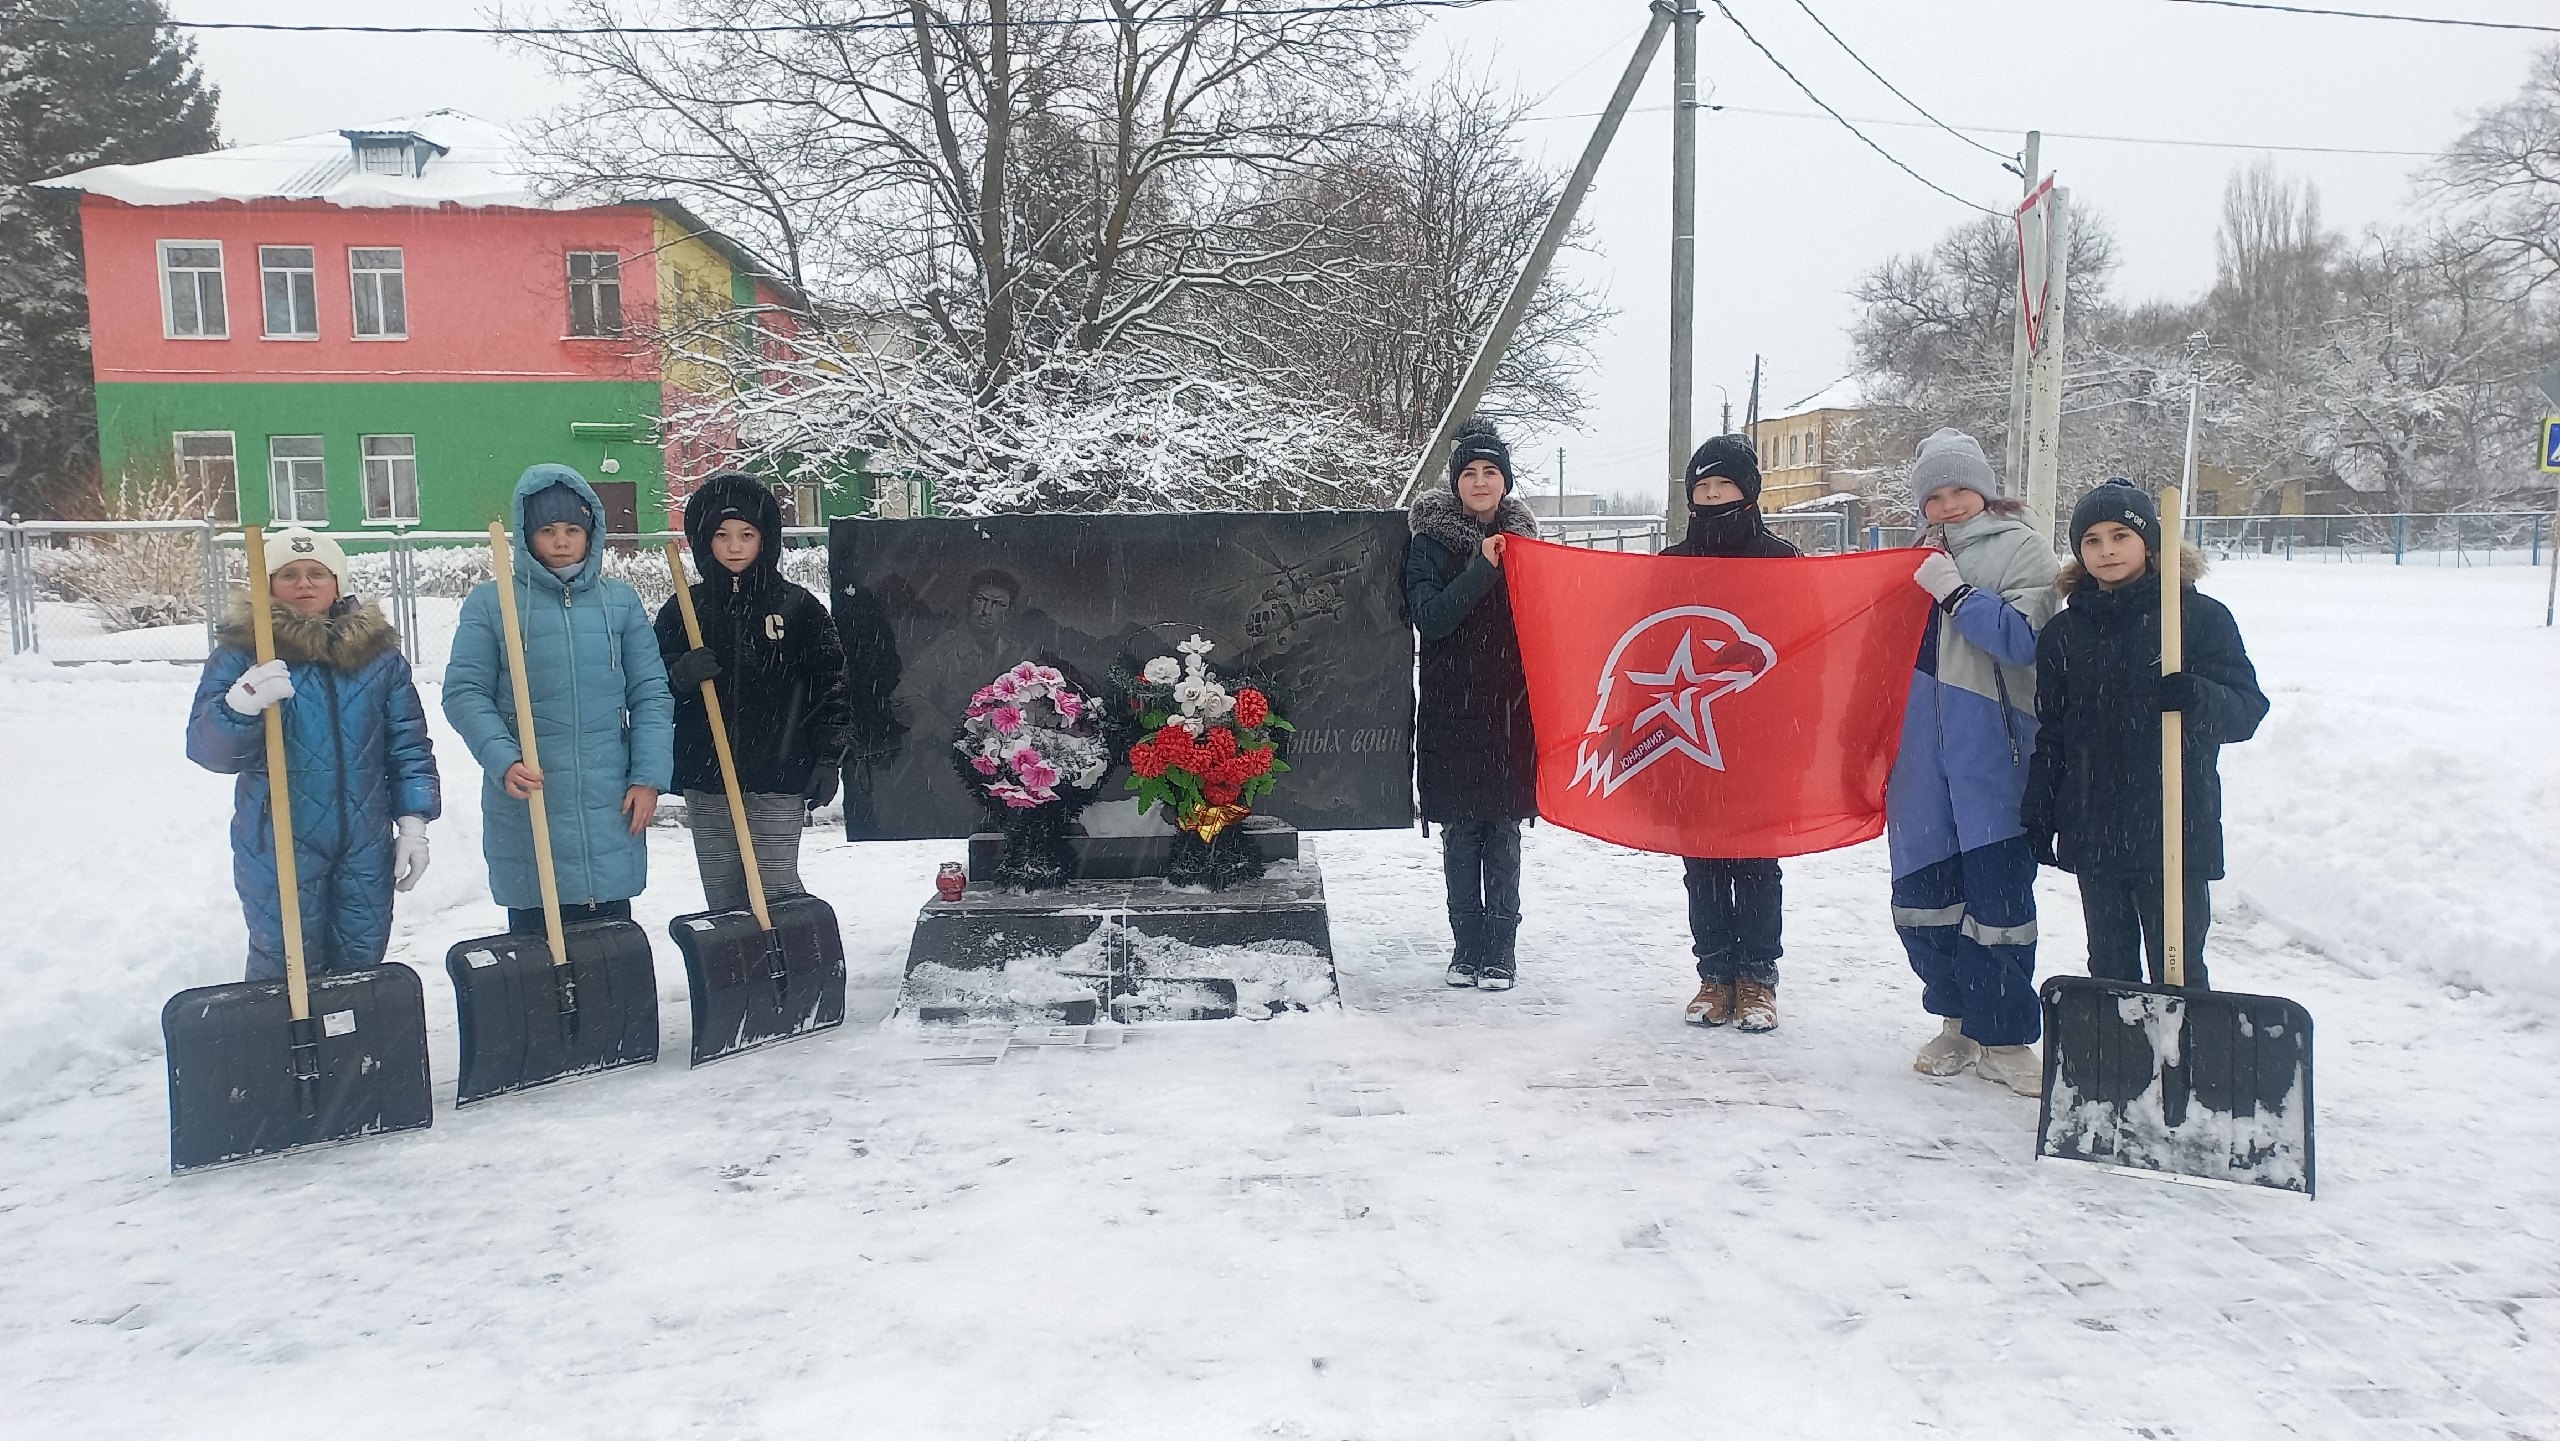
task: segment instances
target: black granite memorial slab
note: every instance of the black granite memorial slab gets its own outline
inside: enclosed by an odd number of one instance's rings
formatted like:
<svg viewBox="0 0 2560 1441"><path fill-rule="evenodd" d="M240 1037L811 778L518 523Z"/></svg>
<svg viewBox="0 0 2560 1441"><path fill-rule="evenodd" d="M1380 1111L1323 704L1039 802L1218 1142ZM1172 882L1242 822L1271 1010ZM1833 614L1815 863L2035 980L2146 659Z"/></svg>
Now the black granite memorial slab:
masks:
<svg viewBox="0 0 2560 1441"><path fill-rule="evenodd" d="M1073 860L1069 875L1076 880L1116 880L1165 875L1170 862L1173 837L1170 831L1162 834L1108 836L1070 835L1066 841ZM1257 814L1242 822L1243 833L1268 863L1299 857L1299 835L1295 828L1276 818ZM971 881L983 881L993 875L1005 844L1000 833L980 830L969 837L967 867Z"/></svg>
<svg viewBox="0 0 2560 1441"><path fill-rule="evenodd" d="M1291 853L1275 860L1262 878L1220 891L1170 886L1160 875L1087 880L1053 891L1020 894L973 883L955 901L932 900L919 911L899 1010L923 1022L1074 1025L1102 1018L1125 1022L1267 1016L1339 1004L1326 903L1313 848L1288 832L1284 842Z"/></svg>

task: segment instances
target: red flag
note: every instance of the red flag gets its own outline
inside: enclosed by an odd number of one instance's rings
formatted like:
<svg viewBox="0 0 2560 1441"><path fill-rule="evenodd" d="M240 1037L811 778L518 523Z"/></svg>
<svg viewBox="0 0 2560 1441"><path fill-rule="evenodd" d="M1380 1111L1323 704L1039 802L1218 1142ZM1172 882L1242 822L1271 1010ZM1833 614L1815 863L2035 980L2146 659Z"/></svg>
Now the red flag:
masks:
<svg viewBox="0 0 2560 1441"><path fill-rule="evenodd" d="M1895 550L1816 558L1686 558L1599 551L1514 539L1503 556L1537 737L1539 813L1552 823L1628 847L1700 858L1764 858L1824 851L1872 838L1883 830L1885 794L1929 599L1912 581L1913 552Z"/></svg>

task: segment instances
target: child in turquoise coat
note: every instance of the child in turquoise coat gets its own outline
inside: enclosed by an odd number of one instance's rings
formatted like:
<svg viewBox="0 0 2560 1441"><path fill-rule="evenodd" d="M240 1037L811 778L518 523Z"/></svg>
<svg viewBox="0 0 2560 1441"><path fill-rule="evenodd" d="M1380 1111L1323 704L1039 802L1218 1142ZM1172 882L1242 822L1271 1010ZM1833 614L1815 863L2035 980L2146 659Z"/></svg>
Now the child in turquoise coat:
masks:
<svg viewBox="0 0 2560 1441"><path fill-rule="evenodd" d="M603 506L582 476L566 465L536 465L525 472L512 498L516 603L523 629L541 772L524 765L495 581L480 585L464 601L443 688L444 713L483 768L483 844L494 900L509 911L511 930L532 935L543 929L528 798L537 788L545 795L551 846L564 920L629 918L629 901L647 886L646 830L673 772L673 704L651 621L634 589L600 571Z"/></svg>

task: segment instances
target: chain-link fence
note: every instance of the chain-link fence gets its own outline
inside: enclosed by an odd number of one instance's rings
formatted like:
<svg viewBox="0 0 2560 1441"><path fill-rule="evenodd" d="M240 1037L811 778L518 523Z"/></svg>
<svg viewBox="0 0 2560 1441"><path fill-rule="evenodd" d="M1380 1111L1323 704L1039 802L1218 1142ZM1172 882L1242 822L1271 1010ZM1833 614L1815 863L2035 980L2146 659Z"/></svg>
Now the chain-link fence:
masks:
<svg viewBox="0 0 2560 1441"><path fill-rule="evenodd" d="M0 522L0 608L6 609L11 654L38 654L53 662L146 661L198 664L211 653L216 628L246 584L246 565L242 533L205 522ZM349 558L348 593L377 600L403 638L403 650L422 671L442 670L464 595L494 574L486 532L367 531L331 533ZM606 536L605 573L632 585L653 611L673 593L663 545L675 532ZM785 529L783 573L824 599L827 594L825 528L795 527Z"/></svg>
<svg viewBox="0 0 2560 1441"><path fill-rule="evenodd" d="M1538 522L1541 531L1550 538L1567 545L1593 549L1650 553L1660 552L1665 542L1666 524L1659 516L1569 516L1565 517L1541 517Z"/></svg>
<svg viewBox="0 0 2560 1441"><path fill-rule="evenodd" d="M2508 511L2417 514L2189 517L2184 530L2189 541L2217 555L2261 555L2285 559L2356 560L2460 566L2497 565L2543 565L2553 544L2552 517L2549 513Z"/></svg>

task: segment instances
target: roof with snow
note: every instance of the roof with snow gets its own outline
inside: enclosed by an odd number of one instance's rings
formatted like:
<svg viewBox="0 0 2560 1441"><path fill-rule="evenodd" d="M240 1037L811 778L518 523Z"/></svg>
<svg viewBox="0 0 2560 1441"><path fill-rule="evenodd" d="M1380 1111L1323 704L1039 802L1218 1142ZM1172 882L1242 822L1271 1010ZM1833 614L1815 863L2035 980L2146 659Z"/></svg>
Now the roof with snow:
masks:
<svg viewBox="0 0 2560 1441"><path fill-rule="evenodd" d="M138 164L98 167L38 183L41 188L82 191L137 205L172 205L212 201L315 200L353 208L436 206L558 208L535 194L513 135L503 127L456 110L441 109L352 128Z"/></svg>

